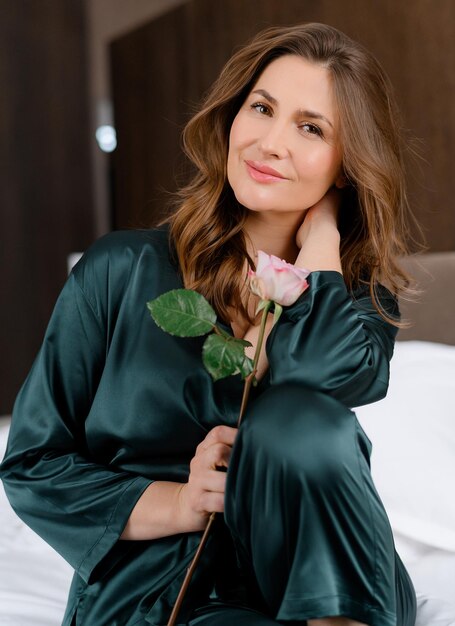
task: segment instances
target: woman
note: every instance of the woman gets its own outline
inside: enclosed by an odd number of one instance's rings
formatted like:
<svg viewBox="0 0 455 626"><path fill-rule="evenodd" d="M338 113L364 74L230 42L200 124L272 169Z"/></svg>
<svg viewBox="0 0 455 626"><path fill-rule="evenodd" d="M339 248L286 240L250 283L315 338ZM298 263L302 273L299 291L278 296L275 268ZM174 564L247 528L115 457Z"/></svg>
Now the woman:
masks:
<svg viewBox="0 0 455 626"><path fill-rule="evenodd" d="M404 251L406 199L403 182L402 147L390 85L372 55L337 30L319 23L265 30L228 62L205 102L184 132L185 150L197 168L194 178L180 193L177 211L158 230L112 233L95 244L74 269L58 301L37 360L17 400L2 475L7 493L18 514L70 562L76 570L63 624L103 626L165 625L211 511L220 512L189 589L178 622L192 626L240 623L266 626L274 624L412 626L415 620L415 592L395 549L389 522L369 473L370 443L350 408L382 398L388 387L388 366L399 321L396 295L406 287L406 278L394 259ZM227 331L257 343L256 299L247 289L246 274L259 249L311 270L308 290L284 312L276 325L268 324L267 350L261 355L257 385L240 429L236 425L243 383L236 377L213 383L201 364L201 340L177 338L162 332L147 315L145 301L182 285L202 292L212 303Z"/></svg>

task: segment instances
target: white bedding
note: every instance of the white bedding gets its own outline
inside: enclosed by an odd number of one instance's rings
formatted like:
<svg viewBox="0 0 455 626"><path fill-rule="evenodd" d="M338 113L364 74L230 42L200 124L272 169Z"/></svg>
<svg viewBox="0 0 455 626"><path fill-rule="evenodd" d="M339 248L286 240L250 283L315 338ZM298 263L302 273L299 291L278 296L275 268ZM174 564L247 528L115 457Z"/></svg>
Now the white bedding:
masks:
<svg viewBox="0 0 455 626"><path fill-rule="evenodd" d="M455 481L455 347L416 341L397 343L391 366L391 378L388 396L380 402L356 409L359 421L373 443L372 472L379 493L389 515L397 548L414 582L418 600L417 626L455 626L455 502L453 485ZM72 571L66 562L17 518L9 506L0 482L0 626L60 626ZM0 418L0 459L4 452L9 421Z"/></svg>
<svg viewBox="0 0 455 626"><path fill-rule="evenodd" d="M394 356L391 363L390 383L387 397L381 401L355 410L361 424L373 444L371 462L373 478L388 515L394 534L397 549L413 580L418 598L418 614L416 626L455 626L455 362L455 346L426 342L411 341L396 343Z"/></svg>

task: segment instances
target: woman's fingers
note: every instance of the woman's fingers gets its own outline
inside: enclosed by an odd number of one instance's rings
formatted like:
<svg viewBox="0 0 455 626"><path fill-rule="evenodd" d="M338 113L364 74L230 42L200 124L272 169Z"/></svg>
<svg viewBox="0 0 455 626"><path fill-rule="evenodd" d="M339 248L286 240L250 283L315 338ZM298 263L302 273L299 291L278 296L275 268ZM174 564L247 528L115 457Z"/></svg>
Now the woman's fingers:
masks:
<svg viewBox="0 0 455 626"><path fill-rule="evenodd" d="M196 453L201 450L204 450L216 443L222 443L231 446L233 445L238 431L239 429L223 425L219 425L210 430L203 441L199 444L196 450Z"/></svg>
<svg viewBox="0 0 455 626"><path fill-rule="evenodd" d="M217 471L217 468L227 468L228 466L232 448L223 444L215 444L202 451L193 458L190 463L190 477L193 481L197 480L201 488L210 489L212 484L221 485L221 479L227 475L222 471Z"/></svg>
<svg viewBox="0 0 455 626"><path fill-rule="evenodd" d="M202 452L201 457L210 469L215 469L219 467L228 467L229 462L232 450L231 446L221 443L215 443Z"/></svg>
<svg viewBox="0 0 455 626"><path fill-rule="evenodd" d="M208 468L205 464L195 462L191 464L190 479L197 482L198 486L202 489L217 491L224 491L224 487L226 480L226 471L220 471L212 467Z"/></svg>
<svg viewBox="0 0 455 626"><path fill-rule="evenodd" d="M198 471L191 471L186 486L186 499L189 506L194 512L201 514L205 514L213 512L224 512L224 496L226 484L226 473L213 470Z"/></svg>
<svg viewBox="0 0 455 626"><path fill-rule="evenodd" d="M319 232L328 230L326 228L337 230L338 214L342 193L339 189L332 187L327 192L320 200L306 211L304 219L297 231L296 236L296 242L299 248L302 248L309 237L317 237ZM314 269L308 265L309 269Z"/></svg>
<svg viewBox="0 0 455 626"><path fill-rule="evenodd" d="M227 426L221 425L212 429L198 446L195 455L190 463L190 473L186 487L186 497L192 509L197 512L224 512L224 496L226 484L226 472L216 469L228 467L232 449L238 429Z"/></svg>

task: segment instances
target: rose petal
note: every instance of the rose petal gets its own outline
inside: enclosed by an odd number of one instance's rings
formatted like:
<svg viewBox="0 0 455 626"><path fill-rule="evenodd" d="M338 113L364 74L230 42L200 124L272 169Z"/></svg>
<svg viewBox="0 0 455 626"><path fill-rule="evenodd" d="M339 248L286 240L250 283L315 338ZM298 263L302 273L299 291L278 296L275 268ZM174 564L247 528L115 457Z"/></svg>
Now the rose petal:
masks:
<svg viewBox="0 0 455 626"><path fill-rule="evenodd" d="M288 290L283 294L280 302L278 303L284 306L289 306L295 303L300 296L309 286L308 282L305 279L303 282L295 285Z"/></svg>
<svg viewBox="0 0 455 626"><path fill-rule="evenodd" d="M247 273L250 278L251 291L265 300L271 300L284 306L288 306L294 303L298 298L308 287L306 279L310 272L302 268L298 268L274 255L269 255L259 249L258 254L258 260L256 272L251 270Z"/></svg>
<svg viewBox="0 0 455 626"><path fill-rule="evenodd" d="M268 299L266 294L266 290L265 285L263 280L255 275L250 278L250 288L253 294L257 295L262 299Z"/></svg>
<svg viewBox="0 0 455 626"><path fill-rule="evenodd" d="M257 254L256 274L260 274L264 269L264 268L270 265L270 257L266 253L261 250L259 250Z"/></svg>

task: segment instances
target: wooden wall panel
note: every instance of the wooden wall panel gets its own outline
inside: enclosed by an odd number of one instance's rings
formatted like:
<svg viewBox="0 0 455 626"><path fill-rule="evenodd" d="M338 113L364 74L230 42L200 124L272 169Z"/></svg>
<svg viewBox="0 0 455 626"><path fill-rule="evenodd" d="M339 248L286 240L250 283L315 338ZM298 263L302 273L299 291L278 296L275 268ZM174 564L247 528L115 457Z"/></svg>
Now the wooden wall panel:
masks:
<svg viewBox="0 0 455 626"><path fill-rule="evenodd" d="M184 10L180 7L135 32L132 37L127 36L122 39L120 45L114 44L112 48L113 67L115 120L118 137L118 147L113 156L115 182L114 191L114 227L126 227L148 223L152 212L157 219L166 201L166 190L173 189L177 163L181 162L180 149L180 135L183 109L181 104L189 90L188 80L186 47L181 43L185 38Z"/></svg>
<svg viewBox="0 0 455 626"><path fill-rule="evenodd" d="M82 0L0 0L0 276L0 341L2 357L0 361L0 414L10 412L14 398L29 369L39 346L56 298L66 278L66 257L71 252L85 249L94 237L91 191L87 90L86 86L85 23Z"/></svg>
<svg viewBox="0 0 455 626"><path fill-rule="evenodd" d="M155 220L165 204L166 196L161 189L175 190L178 169L181 159L179 152L179 133L191 108L209 86L232 51L260 29L273 24L291 24L303 21L322 21L339 28L368 47L378 58L392 79L402 111L405 127L417 140L422 158L419 165L411 165L409 173L410 198L418 219L424 229L430 250L455 250L455 204L452 187L455 140L455 3L451 0L400 0L263 0L260 4L255 0L194 0L115 41L111 47L115 114L120 146L114 156L115 171L114 188L116 200L115 225L119 227Z"/></svg>

